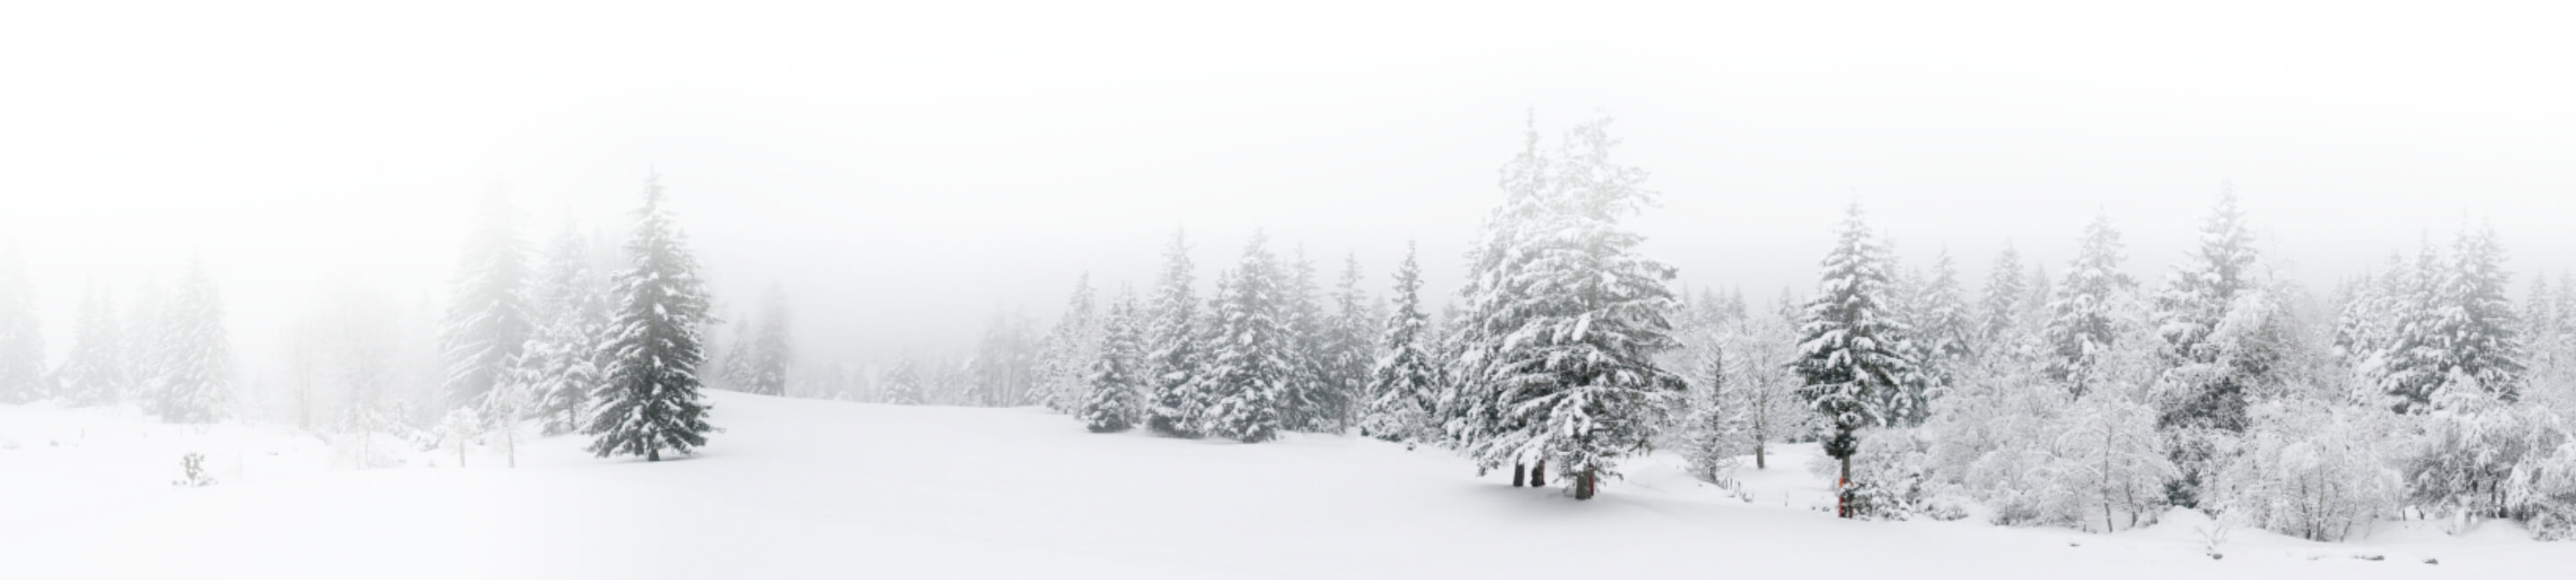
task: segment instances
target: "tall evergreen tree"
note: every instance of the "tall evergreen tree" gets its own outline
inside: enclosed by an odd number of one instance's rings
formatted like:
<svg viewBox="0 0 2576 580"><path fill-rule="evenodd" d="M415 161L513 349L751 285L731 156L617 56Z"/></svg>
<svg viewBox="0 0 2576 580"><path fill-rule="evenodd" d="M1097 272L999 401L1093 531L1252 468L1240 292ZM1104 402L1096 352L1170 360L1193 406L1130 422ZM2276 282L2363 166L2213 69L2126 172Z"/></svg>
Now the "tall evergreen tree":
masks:
<svg viewBox="0 0 2576 580"><path fill-rule="evenodd" d="M1824 442L1824 452L1841 463L1839 488L1844 506L1837 515L1850 518L1851 458L1859 449L1858 430L1888 424L1888 410L1879 407L1880 393L1899 387L1915 370L1915 363L1905 356L1913 350L1904 325L1891 310L1891 280L1886 253L1864 221L1859 204L1848 205L1837 243L1825 260L1819 294L1807 303L1802 323L1801 356L1795 365L1804 383L1799 394L1830 423L1834 433Z"/></svg>
<svg viewBox="0 0 2576 580"><path fill-rule="evenodd" d="M1104 336L1099 355L1092 363L1088 390L1077 414L1089 430L1096 433L1121 432L1133 428L1142 417L1140 390L1142 377L1137 372L1143 360L1137 324L1137 306L1131 294L1123 292L1113 304L1104 323Z"/></svg>
<svg viewBox="0 0 2576 580"><path fill-rule="evenodd" d="M2518 398L2523 371L2521 343L2515 332L2522 325L2507 294L2511 276L2503 270L2504 253L2491 227L2465 229L2458 235L2454 262L2442 278L2435 295L2438 305L2433 309L2442 354L2440 364L2446 380L2441 388L2480 388L2508 403Z"/></svg>
<svg viewBox="0 0 2576 580"><path fill-rule="evenodd" d="M1516 453L1479 452L1492 438L1521 428L1504 405L1498 368L1506 359L1506 337L1518 331L1525 321L1524 313L1514 309L1517 298L1527 293L1515 288L1528 257L1521 251L1539 236L1550 209L1550 158L1542 153L1533 113L1525 119L1524 148L1502 167L1498 184L1505 194L1503 203L1486 218L1467 254L1467 276L1459 292L1459 314L1451 319L1449 366L1437 413L1444 433L1452 444L1468 451L1482 471L1512 464L1514 486L1524 485L1527 463L1536 458Z"/></svg>
<svg viewBox="0 0 2576 580"><path fill-rule="evenodd" d="M607 349L611 356L606 380L594 395L598 409L585 433L595 437L588 449L600 457L621 454L645 456L648 461L659 461L665 447L687 455L706 443L706 435L715 429L706 421L710 406L702 399L698 369L706 362L701 328L710 322L710 300L695 257L665 204L665 195L656 175L649 178L634 231L626 247L632 266L616 277L617 308Z"/></svg>
<svg viewBox="0 0 2576 580"><path fill-rule="evenodd" d="M1994 345L2015 334L2021 325L2020 318L2030 293L2020 253L2008 244L1992 264L1981 302L1981 345Z"/></svg>
<svg viewBox="0 0 2576 580"><path fill-rule="evenodd" d="M1165 263L1152 300L1149 326L1145 332L1145 424L1157 435L1195 437L1198 433L1195 427L1203 411L1192 388L1202 373L1198 369L1196 299L1194 295L1194 267L1187 254L1188 248L1184 233L1175 230L1165 257Z"/></svg>
<svg viewBox="0 0 2576 580"><path fill-rule="evenodd" d="M748 347L747 358L748 370L742 390L751 393L783 396L787 394L788 374L795 361L789 325L790 321L785 291L774 283L763 300L757 331L743 341L743 345Z"/></svg>
<svg viewBox="0 0 2576 580"><path fill-rule="evenodd" d="M1426 349L1428 322L1420 303L1421 278L1414 248L1408 243L1408 252L1394 275L1396 307L1384 325L1378 349L1385 354L1375 362L1366 388L1367 408L1360 425L1362 434L1383 440L1410 443L1434 440L1432 415L1437 403L1438 373Z"/></svg>
<svg viewBox="0 0 2576 580"><path fill-rule="evenodd" d="M2177 269L2164 293L2157 298L2155 314L2166 369L2159 381L2164 394L2157 424L2174 441L2169 447L2180 476L2167 496L2178 505L2197 506L2204 478L2221 467L2214 456L2223 445L2212 442L2211 437L2232 437L2249 427L2247 390L2266 365L2216 334L2244 307L2239 301L2257 290L2253 237L2232 188L2223 191L2218 205L2201 225L2200 244Z"/></svg>
<svg viewBox="0 0 2576 580"><path fill-rule="evenodd" d="M1915 348L1906 358L1917 362L1917 371L1890 402L1891 420L1899 424L1911 426L1921 425L1931 412L1933 400L1945 394L1970 361L1979 332L1977 323L1972 319L1957 278L1956 266L1945 250L1937 257L1931 272L1924 276L1915 276L1907 285L1909 289L1897 302L1901 304L1905 326L1911 329L1911 345Z"/></svg>
<svg viewBox="0 0 2576 580"><path fill-rule="evenodd" d="M1376 354L1374 335L1377 321L1385 315L1372 306L1367 295L1361 288L1362 279L1356 254L1346 255L1345 264L1337 289L1333 296L1335 308L1327 322L1320 348L1322 375L1326 391L1333 394L1333 403L1324 422L1328 432L1345 432L1357 423L1361 409L1368 403L1367 388Z"/></svg>
<svg viewBox="0 0 2576 580"><path fill-rule="evenodd" d="M449 408L482 404L488 395L506 380L533 329L525 295L528 270L524 249L517 235L514 215L504 195L497 191L484 197L479 220L464 249L440 338L447 364L442 390Z"/></svg>
<svg viewBox="0 0 2576 580"><path fill-rule="evenodd" d="M1081 275L1069 300L1065 312L1044 340L1039 368L1041 376L1034 402L1060 412L1072 412L1081 401L1080 396L1085 389L1087 368L1099 349L1099 323L1097 315L1095 294L1086 273ZM1008 404L1026 404L1019 400Z"/></svg>
<svg viewBox="0 0 2576 580"><path fill-rule="evenodd" d="M2097 380L2092 373L2132 321L2135 281L2121 270L2125 257L2119 232L2112 227L2107 214L2098 214L2086 228L2078 254L2052 300L2048 302L2049 316L2044 332L2048 346L2047 374L2079 396Z"/></svg>
<svg viewBox="0 0 2576 580"><path fill-rule="evenodd" d="M164 421L175 423L210 423L220 418L221 408L231 393L233 361L220 297L201 260L192 263L166 308L161 310L156 375L150 383L149 410Z"/></svg>
<svg viewBox="0 0 2576 580"><path fill-rule="evenodd" d="M1209 351L1209 401L1206 432L1248 443L1273 440L1284 426L1283 410L1294 371L1288 352L1295 347L1290 329L1284 323L1283 293L1287 278L1267 248L1267 234L1256 232L1233 273L1220 281L1220 301L1214 313L1218 339Z"/></svg>
<svg viewBox="0 0 2576 580"><path fill-rule="evenodd" d="M921 363L916 359L907 357L900 360L887 370L882 380L885 394L882 402L900 405L920 405L929 403L929 394L922 375Z"/></svg>
<svg viewBox="0 0 2576 580"><path fill-rule="evenodd" d="M0 252L0 403L18 403L46 398L45 348L35 307L32 286L17 247L13 244Z"/></svg>
<svg viewBox="0 0 2576 580"><path fill-rule="evenodd" d="M68 402L75 405L100 405L119 401L131 388L131 377L126 359L122 325L116 318L115 306L105 287L93 281L85 289L77 320L73 343L66 360L54 375Z"/></svg>
<svg viewBox="0 0 2576 580"><path fill-rule="evenodd" d="M580 429L593 392L604 382L604 336L610 327L608 293L603 280L592 269L592 258L576 230L568 223L552 242L536 281L533 306L537 314L538 327L521 354L521 380L534 398L533 410L545 435L568 434Z"/></svg>
<svg viewBox="0 0 2576 580"><path fill-rule="evenodd" d="M1286 371L1282 420L1286 429L1304 432L1322 432L1338 427L1341 410L1347 407L1348 395L1339 390L1328 344L1334 325L1323 307L1315 264L1306 257L1301 245L1280 290L1282 326L1287 332L1285 351Z"/></svg>

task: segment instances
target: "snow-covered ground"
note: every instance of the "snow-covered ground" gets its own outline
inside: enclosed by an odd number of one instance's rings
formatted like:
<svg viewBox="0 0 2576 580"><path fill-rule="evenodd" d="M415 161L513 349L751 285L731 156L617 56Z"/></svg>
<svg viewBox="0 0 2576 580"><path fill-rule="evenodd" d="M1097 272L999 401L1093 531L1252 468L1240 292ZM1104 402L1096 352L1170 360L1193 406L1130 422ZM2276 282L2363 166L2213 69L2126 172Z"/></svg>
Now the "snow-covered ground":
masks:
<svg viewBox="0 0 2576 580"><path fill-rule="evenodd" d="M1261 445L1086 433L1073 420L1033 410L882 406L716 393L714 444L697 456L661 463L592 459L574 436L523 442L515 469L484 448L457 469L452 450L418 454L402 468L355 470L352 447L282 430L161 426L113 411L0 406L0 578L1298 578L2576 578L2576 543L2533 543L2512 527L2496 524L2456 538L2422 526L2388 525L2359 541L2329 545L2236 529L2217 561L2204 556L2195 513L2178 512L2156 527L2109 535L1955 522L1840 521L1814 508L1830 498L1804 467L1813 446L1788 446L1762 471L1744 470L1741 494L1695 482L1663 455L1636 462L1595 501L1577 503L1559 489L1511 488L1504 473L1481 478L1453 455L1348 437L1297 436ZM202 452L216 485L178 489L179 455Z"/></svg>

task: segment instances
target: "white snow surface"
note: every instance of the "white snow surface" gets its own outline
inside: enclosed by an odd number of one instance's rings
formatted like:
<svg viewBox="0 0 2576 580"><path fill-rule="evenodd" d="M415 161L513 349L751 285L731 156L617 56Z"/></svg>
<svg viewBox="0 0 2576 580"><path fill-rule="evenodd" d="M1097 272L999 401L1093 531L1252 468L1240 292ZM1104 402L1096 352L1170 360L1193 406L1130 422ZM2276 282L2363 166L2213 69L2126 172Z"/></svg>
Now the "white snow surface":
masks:
<svg viewBox="0 0 2576 580"><path fill-rule="evenodd" d="M1816 508L1830 501L1823 482L1806 473L1813 445L1784 446L1765 470L1741 469L1742 495L1693 481L1669 453L1637 460L1594 501L1576 502L1560 488L1511 488L1507 473L1480 477L1454 454L1345 436L1292 435L1265 445L1086 433L1077 420L1032 409L982 409L854 404L712 392L719 432L699 455L659 463L590 457L580 436L522 440L516 468L506 467L497 447L475 449L462 469L452 448L414 453L402 468L352 469L351 449L283 428L158 426L129 412L0 405L0 578L1271 578L1308 580L1370 578L2339 578L2576 578L2576 542L2534 542L2508 523L2447 536L2428 524L2387 523L2353 543L2319 543L2237 528L2216 561L2203 554L2197 512L2175 511L2156 527L2107 535L1960 521L1839 521ZM203 452L216 485L180 489L179 456Z"/></svg>

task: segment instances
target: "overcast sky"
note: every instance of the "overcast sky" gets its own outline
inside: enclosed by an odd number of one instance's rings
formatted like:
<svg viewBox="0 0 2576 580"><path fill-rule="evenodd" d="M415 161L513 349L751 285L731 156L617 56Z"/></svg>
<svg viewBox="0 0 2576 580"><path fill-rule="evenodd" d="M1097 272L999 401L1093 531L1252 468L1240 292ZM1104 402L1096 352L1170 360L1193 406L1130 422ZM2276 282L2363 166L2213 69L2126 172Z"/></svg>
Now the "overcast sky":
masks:
<svg viewBox="0 0 2576 580"><path fill-rule="evenodd" d="M1206 281L1260 227L1287 253L1300 243L1330 271L1355 250L1377 290L1407 239L1419 239L1434 293L1453 290L1465 241L1499 195L1493 183L1531 107L1548 133L1602 111L1667 203L1633 223L1694 284L1738 285L1765 301L1786 284L1808 289L1842 203L1861 200L1910 262L1947 248L1976 279L2004 243L2061 266L2090 215L2108 211L2131 241L2132 274L2160 279L2225 181L2233 181L2274 254L2320 285L2465 223L2492 223L2511 252L2517 283L2576 265L2576 78L2568 10L2543 4L2381 10L2342 3L2157 2L2129 11L2073 9L2075 3L1817 2L1523 5L1299 2L1264 11L1215 7L1240 3L960 2L597 4L440 2L388 10L351 4L36 2L0 6L0 240L25 247L60 356L81 282L94 277L121 285L202 256L231 300L236 346L255 358L317 291L354 279L423 305L442 294L476 197L497 186L512 192L531 230L550 232L566 219L620 232L649 166L660 170L725 302L746 310L772 281L792 296L809 360L961 351L997 307L1051 316L1082 271L1110 286L1147 283L1169 231L1187 227Z"/></svg>

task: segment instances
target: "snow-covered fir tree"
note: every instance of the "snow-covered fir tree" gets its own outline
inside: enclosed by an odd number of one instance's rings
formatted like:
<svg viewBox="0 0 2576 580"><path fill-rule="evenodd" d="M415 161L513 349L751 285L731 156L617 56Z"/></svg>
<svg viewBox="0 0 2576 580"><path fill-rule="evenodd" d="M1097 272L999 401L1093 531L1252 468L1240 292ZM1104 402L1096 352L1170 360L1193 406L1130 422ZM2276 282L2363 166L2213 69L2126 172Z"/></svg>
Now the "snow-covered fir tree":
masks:
<svg viewBox="0 0 2576 580"><path fill-rule="evenodd" d="M1635 252L1644 237L1620 227L1619 220L1652 203L1653 193L1639 187L1646 175L1642 169L1617 164L1609 155L1619 141L1608 135L1609 118L1603 117L1574 126L1566 132L1534 230L1511 249L1523 262L1514 274L1495 286L1489 303L1516 314L1517 322L1498 335L1503 343L1486 349L1493 356L1480 379L1498 385L1491 404L1507 428L1490 432L1469 449L1490 463L1558 464L1576 499L1591 499L1604 478L1617 476L1617 461L1643 448L1667 422L1662 414L1686 389L1684 380L1654 363L1655 356L1676 346L1669 317L1679 305L1671 286L1675 270Z"/></svg>
<svg viewBox="0 0 2576 580"><path fill-rule="evenodd" d="M1197 301L1193 289L1195 270L1187 254L1188 248L1184 232L1175 230L1165 255L1165 263L1154 289L1151 305L1146 315L1149 319L1142 337L1146 358L1144 362L1144 421L1148 429L1159 435L1194 437L1203 409L1193 387L1202 374L1197 366Z"/></svg>
<svg viewBox="0 0 2576 580"><path fill-rule="evenodd" d="M2254 350L2226 348L2233 345L2215 335L2222 324L2239 315L2240 301L2258 291L2255 242L2232 189L2227 189L2200 228L2200 245L2178 265L2164 292L2156 299L2153 317L2162 342L2165 370L2159 380L2159 428L2167 431L2181 476L2169 496L2178 506L2196 506L2205 475L2218 469L2218 449L2233 446L2222 440L2242 433L2248 426L2248 389L2271 365Z"/></svg>
<svg viewBox="0 0 2576 580"><path fill-rule="evenodd" d="M1089 364L1096 358L1099 345L1100 329L1095 294L1090 282L1089 273L1079 276L1064 313L1042 342L1037 390L1032 401L1014 401L1006 404L1038 403L1058 412L1072 412L1080 402L1086 384Z"/></svg>
<svg viewBox="0 0 2576 580"><path fill-rule="evenodd" d="M1288 268L1284 286L1280 290L1283 325L1288 334L1286 354L1288 370L1282 419L1286 429L1304 432L1332 432L1342 426L1343 413L1348 409L1351 396L1341 379L1331 344L1338 325L1334 316L1326 310L1316 267L1301 247Z"/></svg>
<svg viewBox="0 0 2576 580"><path fill-rule="evenodd" d="M17 248L14 244L0 251L0 403L21 403L49 397L44 365L46 360L44 341L36 310L31 282Z"/></svg>
<svg viewBox="0 0 2576 580"><path fill-rule="evenodd" d="M1527 322L1524 313L1513 309L1524 290L1515 288L1528 257L1522 252L1539 234L1551 209L1549 196L1552 179L1549 156L1542 153L1533 111L1525 120L1523 147L1501 170L1498 184L1504 193L1504 202L1487 216L1468 252L1466 277L1458 295L1458 314L1452 317L1444 360L1450 361L1436 415L1448 440L1477 460L1480 471L1512 465L1514 486L1525 485L1529 462L1536 458L1512 452L1497 452L1485 442L1521 427L1502 405L1505 385L1495 378L1506 358L1507 338Z"/></svg>
<svg viewBox="0 0 2576 580"><path fill-rule="evenodd" d="M1090 431L1097 433L1122 432L1133 428L1143 417L1141 391L1143 377L1138 372L1144 359L1139 336L1137 305L1132 295L1123 291L1113 303L1104 322L1103 342L1091 366L1088 389L1076 415Z"/></svg>
<svg viewBox="0 0 2576 580"><path fill-rule="evenodd" d="M1395 272L1394 308L1385 323L1377 348L1383 355L1374 362L1365 391L1367 404L1360 424L1361 434L1386 441L1414 443L1438 440L1432 415L1437 404L1438 375L1426 343L1430 338L1427 317L1421 306L1420 292L1422 283L1414 248L1409 243L1407 254Z"/></svg>
<svg viewBox="0 0 2576 580"><path fill-rule="evenodd" d="M1833 429L1823 445L1827 455L1841 462L1838 486L1851 486L1851 456L1859 449L1858 431L1888 424L1892 409L1882 408L1883 394L1911 380L1916 364L1906 356L1914 350L1905 327L1892 310L1892 282L1886 254L1864 221L1861 207L1855 202L1849 205L1835 245L1824 261L1819 293L1807 303L1801 324L1800 357L1795 366L1804 383L1799 393ZM1849 508L1838 514L1850 518Z"/></svg>
<svg viewBox="0 0 2576 580"><path fill-rule="evenodd" d="M442 388L449 408L482 403L490 392L505 382L534 327L526 302L528 267L524 248L518 238L513 211L502 193L495 191L482 200L479 219L463 250L440 335L448 366Z"/></svg>
<svg viewBox="0 0 2576 580"><path fill-rule="evenodd" d="M75 405L104 405L122 400L134 388L127 360L123 324L117 319L113 300L105 286L93 281L85 289L78 313L72 345L64 363L55 373L55 380L68 403Z"/></svg>
<svg viewBox="0 0 2576 580"><path fill-rule="evenodd" d="M2452 265L2439 284L2433 314L2442 374L2448 378L2442 388L2481 388L2509 403L2518 398L2523 372L2521 345L2515 331L2521 326L2513 304L2507 295L2511 276L2503 270L2504 252L2491 226L2464 230L2459 235Z"/></svg>
<svg viewBox="0 0 2576 580"><path fill-rule="evenodd" d="M609 299L605 281L592 268L593 259L577 231L568 222L553 240L535 280L532 305L538 327L521 354L519 379L533 395L533 412L545 435L560 435L581 429L591 394L603 383L604 336L609 328Z"/></svg>
<svg viewBox="0 0 2576 580"><path fill-rule="evenodd" d="M2120 233L2112 227L2108 214L2098 214L2085 228L2078 254L2048 305L2048 316L2044 331L2047 343L2049 377L2063 384L2078 397L2097 380L2092 371L2125 331L2136 324L2135 281L2121 269L2125 259Z"/></svg>
<svg viewBox="0 0 2576 580"><path fill-rule="evenodd" d="M2010 337L2018 331L2023 321L2023 313L2029 309L2028 300L2030 294L2019 250L2008 244L1992 263L1979 305L1979 346L1981 351L1990 351L1994 344L2009 342Z"/></svg>
<svg viewBox="0 0 2576 580"><path fill-rule="evenodd" d="M881 379L883 395L881 401L886 403L900 405L920 405L929 403L929 395L923 374L922 363L915 358L907 357L897 361L885 373Z"/></svg>
<svg viewBox="0 0 2576 580"><path fill-rule="evenodd" d="M1891 399L1892 423L1919 427L1928 417L1934 400L1950 391L1963 365L1968 365L1980 334L1957 278L1956 266L1945 250L1936 259L1930 272L1919 276L1909 276L1903 293L1896 297L1913 349L1906 357L1916 362L1917 371L1909 374L1911 380Z"/></svg>
<svg viewBox="0 0 2576 580"><path fill-rule="evenodd" d="M202 261L193 261L166 306L160 310L155 372L148 384L147 409L163 421L174 423L210 423L220 418L234 386L232 351L220 296Z"/></svg>
<svg viewBox="0 0 2576 580"><path fill-rule="evenodd" d="M784 288L774 283L763 299L756 329L752 335L738 343L738 349L748 349L741 354L746 360L746 371L739 389L750 394L787 395L789 373L796 360L791 339L790 318Z"/></svg>
<svg viewBox="0 0 2576 580"><path fill-rule="evenodd" d="M1021 310L996 310L990 318L966 369L974 384L969 397L970 404L985 406L1009 406L1025 404L1035 391L1041 376L1041 339L1036 335L1033 321Z"/></svg>
<svg viewBox="0 0 2576 580"><path fill-rule="evenodd" d="M1219 301L1213 314L1217 340L1210 344L1207 388L1211 399L1206 410L1204 432L1248 443L1273 440L1285 426L1283 412L1297 370L1290 355L1296 338L1285 322L1287 312L1284 296L1290 278L1267 248L1267 234L1255 232L1236 268L1220 281Z"/></svg>
<svg viewBox="0 0 2576 580"><path fill-rule="evenodd" d="M1346 255L1345 264L1333 297L1334 308L1325 324L1319 346L1319 374L1333 403L1324 420L1327 432L1345 432L1357 424L1362 409L1368 402L1366 387L1370 380L1376 355L1376 334L1379 320L1386 315L1372 304L1368 295L1361 287L1362 276L1356 254Z"/></svg>
<svg viewBox="0 0 2576 580"><path fill-rule="evenodd" d="M687 454L706 443L706 435L715 429L707 421L709 406L702 398L697 370L706 362L701 328L709 322L710 300L695 257L665 204L665 195L656 175L649 178L634 230L626 247L632 266L616 275L616 314L610 326L606 379L593 395L598 408L585 432L595 438L588 449L602 458L615 454L642 455L649 461L660 461L663 448Z"/></svg>

